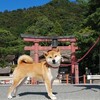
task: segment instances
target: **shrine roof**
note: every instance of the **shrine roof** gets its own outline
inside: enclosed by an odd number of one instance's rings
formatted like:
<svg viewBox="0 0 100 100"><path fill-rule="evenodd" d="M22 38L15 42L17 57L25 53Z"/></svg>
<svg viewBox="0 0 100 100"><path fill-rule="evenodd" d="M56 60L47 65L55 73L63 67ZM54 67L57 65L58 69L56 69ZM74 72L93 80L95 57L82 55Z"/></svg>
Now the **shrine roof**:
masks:
<svg viewBox="0 0 100 100"><path fill-rule="evenodd" d="M0 74L3 74L1 75L5 74L9 74L11 71L11 67L7 66L9 67L1 68L0 69Z"/></svg>
<svg viewBox="0 0 100 100"><path fill-rule="evenodd" d="M68 39L75 38L75 36L71 35L73 36L35 36L31 34L21 34L21 37L24 38L28 38L41 39L61 39L65 38L67 39L70 38Z"/></svg>

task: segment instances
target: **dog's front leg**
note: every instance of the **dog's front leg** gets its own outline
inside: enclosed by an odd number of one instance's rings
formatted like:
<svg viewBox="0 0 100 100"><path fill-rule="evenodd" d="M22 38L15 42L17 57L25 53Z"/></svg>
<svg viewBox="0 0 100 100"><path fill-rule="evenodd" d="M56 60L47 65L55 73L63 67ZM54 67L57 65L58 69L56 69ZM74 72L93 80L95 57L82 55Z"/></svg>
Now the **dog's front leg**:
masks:
<svg viewBox="0 0 100 100"><path fill-rule="evenodd" d="M46 78L45 80L45 84L48 94L48 95L52 100L56 100L57 98L56 97L52 92L51 80L48 79L50 78Z"/></svg>

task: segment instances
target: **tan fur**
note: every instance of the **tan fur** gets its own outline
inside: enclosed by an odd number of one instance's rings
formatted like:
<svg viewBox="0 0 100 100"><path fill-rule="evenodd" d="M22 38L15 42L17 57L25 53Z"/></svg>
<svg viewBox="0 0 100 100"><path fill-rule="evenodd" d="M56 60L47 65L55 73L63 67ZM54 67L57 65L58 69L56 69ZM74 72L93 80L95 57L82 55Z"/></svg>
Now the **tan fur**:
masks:
<svg viewBox="0 0 100 100"><path fill-rule="evenodd" d="M17 63L18 63L18 65L22 63L23 63L23 61L26 63L33 63L33 59L29 56L27 55L23 55L21 56L20 56Z"/></svg>
<svg viewBox="0 0 100 100"><path fill-rule="evenodd" d="M9 89L8 94L8 98L12 98L11 93L12 95L12 92L16 91L17 87L21 84L26 77L33 77L37 79L43 79L45 83L47 89L48 95L52 100L56 99L55 95L53 93L52 95L51 80L50 78L53 77L48 75L51 75L48 64L47 63L46 61L45 61L38 63L33 62L33 60L30 56L26 55L21 55L23 56L20 56L18 60L18 64L13 73L13 83L11 87ZM49 54L51 58L54 54L58 54L58 51L52 50L54 51L50 51L46 53L45 58L49 56ZM50 74L48 74L49 72ZM60 56L60 53L59 54Z"/></svg>

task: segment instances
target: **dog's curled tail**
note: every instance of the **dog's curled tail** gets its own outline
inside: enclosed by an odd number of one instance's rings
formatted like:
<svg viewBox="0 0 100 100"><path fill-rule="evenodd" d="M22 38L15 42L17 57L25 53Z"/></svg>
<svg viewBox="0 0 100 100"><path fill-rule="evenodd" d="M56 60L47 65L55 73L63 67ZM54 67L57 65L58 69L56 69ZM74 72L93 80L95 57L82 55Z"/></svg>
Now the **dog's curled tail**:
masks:
<svg viewBox="0 0 100 100"><path fill-rule="evenodd" d="M18 64L18 65L23 63L32 64L33 63L33 59L29 56L27 55L23 55L19 57L17 62Z"/></svg>

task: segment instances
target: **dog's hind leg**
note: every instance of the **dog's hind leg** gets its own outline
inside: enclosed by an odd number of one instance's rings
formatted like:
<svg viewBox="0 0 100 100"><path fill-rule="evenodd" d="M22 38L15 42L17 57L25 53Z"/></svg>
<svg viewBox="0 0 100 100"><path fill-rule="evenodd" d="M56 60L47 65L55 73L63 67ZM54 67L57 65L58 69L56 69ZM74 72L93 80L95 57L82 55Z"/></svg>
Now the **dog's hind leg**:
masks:
<svg viewBox="0 0 100 100"><path fill-rule="evenodd" d="M8 93L8 98L11 99L12 97L12 92L14 92L14 97L16 94L16 92L19 85L23 82L24 78L19 78L21 79L14 79L13 82L12 86L9 88Z"/></svg>
<svg viewBox="0 0 100 100"><path fill-rule="evenodd" d="M25 82L27 78L25 78L21 80L20 81L18 85L18 87L17 85L13 92L14 94L14 96L16 96L18 88Z"/></svg>
<svg viewBox="0 0 100 100"><path fill-rule="evenodd" d="M12 93L15 89L16 92L16 88L18 84L17 81L14 80L12 86L9 88L8 93L8 98L11 99L12 97Z"/></svg>

